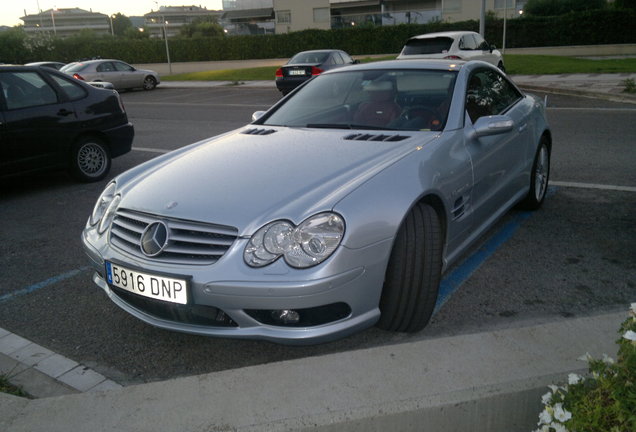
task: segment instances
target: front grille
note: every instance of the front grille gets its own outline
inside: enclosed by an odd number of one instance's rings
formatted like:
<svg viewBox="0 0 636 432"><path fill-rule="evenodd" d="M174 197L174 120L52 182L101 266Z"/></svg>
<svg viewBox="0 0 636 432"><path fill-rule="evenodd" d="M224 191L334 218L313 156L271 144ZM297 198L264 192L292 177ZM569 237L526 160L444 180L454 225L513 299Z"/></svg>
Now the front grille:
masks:
<svg viewBox="0 0 636 432"><path fill-rule="evenodd" d="M111 286L112 292L124 301L137 309L157 318L181 323L199 325L221 327L237 327L238 325L227 315L220 309L211 306L197 305L185 305L170 303L159 300L151 299Z"/></svg>
<svg viewBox="0 0 636 432"><path fill-rule="evenodd" d="M111 245L132 255L143 258L166 263L203 265L216 263L231 246L238 236L238 230L232 227L166 218L124 209L119 209L113 221L110 233L110 241ZM142 252L140 241L145 229L152 223L162 221L168 227L168 242L160 254L149 258Z"/></svg>

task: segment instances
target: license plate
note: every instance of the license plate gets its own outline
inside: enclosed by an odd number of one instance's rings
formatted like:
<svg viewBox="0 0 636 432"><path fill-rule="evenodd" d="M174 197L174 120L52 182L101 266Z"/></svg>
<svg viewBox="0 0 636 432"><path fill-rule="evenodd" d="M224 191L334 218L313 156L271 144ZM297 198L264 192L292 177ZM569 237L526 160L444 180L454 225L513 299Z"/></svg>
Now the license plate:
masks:
<svg viewBox="0 0 636 432"><path fill-rule="evenodd" d="M303 76L305 75L305 71L303 70L291 70L287 73L290 75L299 76Z"/></svg>
<svg viewBox="0 0 636 432"><path fill-rule="evenodd" d="M129 269L106 261L106 270L108 283L114 286L136 294L151 298L174 303L187 304L187 281L183 279L165 277L156 275L149 274Z"/></svg>

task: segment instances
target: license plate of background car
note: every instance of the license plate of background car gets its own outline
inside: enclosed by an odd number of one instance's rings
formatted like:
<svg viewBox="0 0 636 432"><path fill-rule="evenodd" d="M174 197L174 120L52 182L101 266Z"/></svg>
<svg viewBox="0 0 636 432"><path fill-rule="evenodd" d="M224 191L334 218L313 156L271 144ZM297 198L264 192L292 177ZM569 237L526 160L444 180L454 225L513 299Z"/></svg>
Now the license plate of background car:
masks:
<svg viewBox="0 0 636 432"><path fill-rule="evenodd" d="M183 279L172 278L149 274L133 270L108 262L106 262L106 270L108 283L114 286L136 294L151 298L168 302L183 304L187 304L187 281Z"/></svg>
<svg viewBox="0 0 636 432"><path fill-rule="evenodd" d="M305 70L290 70L289 73L289 75L293 75L297 76L301 75L305 75Z"/></svg>

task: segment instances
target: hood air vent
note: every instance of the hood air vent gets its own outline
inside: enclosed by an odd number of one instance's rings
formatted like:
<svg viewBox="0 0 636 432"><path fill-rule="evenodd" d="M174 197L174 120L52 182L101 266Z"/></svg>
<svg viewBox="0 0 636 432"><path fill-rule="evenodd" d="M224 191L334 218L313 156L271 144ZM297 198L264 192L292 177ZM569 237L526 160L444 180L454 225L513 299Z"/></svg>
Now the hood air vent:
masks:
<svg viewBox="0 0 636 432"><path fill-rule="evenodd" d="M256 128L252 128L241 132L242 134L253 135L268 135L276 132L276 130L272 129Z"/></svg>
<svg viewBox="0 0 636 432"><path fill-rule="evenodd" d="M343 138L346 140L371 141L379 141L392 142L401 141L405 139L410 138L410 136L396 135L390 135L378 134L380 135L372 134L352 134Z"/></svg>

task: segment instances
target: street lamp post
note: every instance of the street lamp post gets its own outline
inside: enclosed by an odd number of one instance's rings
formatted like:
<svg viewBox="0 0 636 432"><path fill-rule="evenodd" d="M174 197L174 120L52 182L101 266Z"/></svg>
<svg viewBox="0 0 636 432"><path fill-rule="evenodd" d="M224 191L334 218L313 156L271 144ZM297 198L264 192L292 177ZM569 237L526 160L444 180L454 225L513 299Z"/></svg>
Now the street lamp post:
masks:
<svg viewBox="0 0 636 432"><path fill-rule="evenodd" d="M506 44L506 37L507 17L507 8L508 0L504 0L504 9L503 30L503 35L502 48L502 52L501 50L502 55L505 54Z"/></svg>
<svg viewBox="0 0 636 432"><path fill-rule="evenodd" d="M51 20L52 18L52 24L55 36L57 35L56 28L55 20L54 16L54 12L58 11L57 10L57 8L50 10Z"/></svg>
<svg viewBox="0 0 636 432"><path fill-rule="evenodd" d="M167 26L168 22L166 22L163 16L162 19L164 23L163 27L164 31L164 37L166 50L167 60L169 68L169 74L172 75L172 71L171 64L169 48L167 30Z"/></svg>

